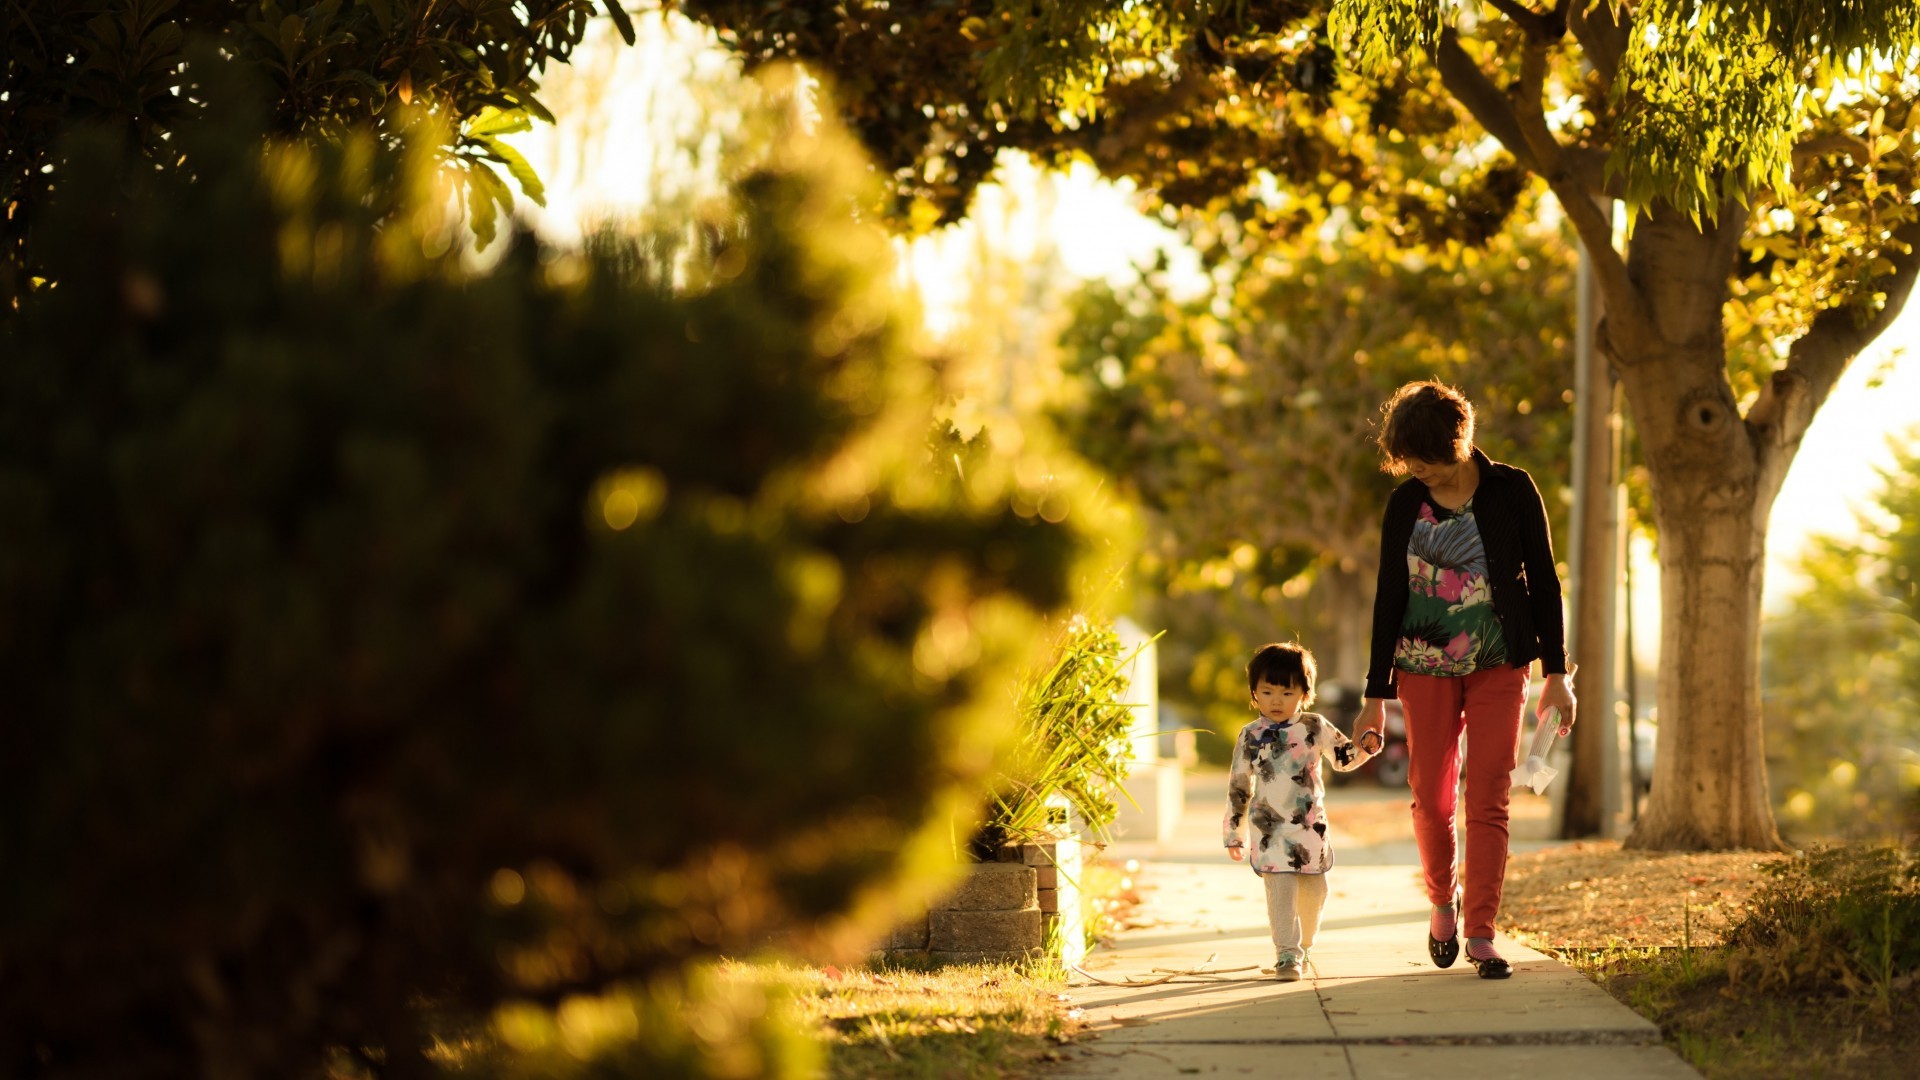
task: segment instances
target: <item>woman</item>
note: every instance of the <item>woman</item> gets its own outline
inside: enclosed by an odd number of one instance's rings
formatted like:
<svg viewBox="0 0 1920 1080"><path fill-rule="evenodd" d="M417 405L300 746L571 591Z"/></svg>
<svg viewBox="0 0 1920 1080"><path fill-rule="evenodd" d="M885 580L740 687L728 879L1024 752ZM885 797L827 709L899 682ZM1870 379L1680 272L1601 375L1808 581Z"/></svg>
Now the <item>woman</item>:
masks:
<svg viewBox="0 0 1920 1080"><path fill-rule="evenodd" d="M1410 476L1390 495L1384 517L1366 699L1354 733L1384 732L1386 699L1399 697L1406 719L1414 829L1432 909L1428 952L1438 967L1449 967L1459 954L1459 932L1464 921L1468 956L1481 978L1506 978L1512 971L1492 943L1508 854L1508 795L1533 660L1539 659L1547 680L1539 710L1558 707L1570 724L1575 704L1567 671L1560 591L1542 498L1525 470L1492 461L1473 445L1474 410L1460 390L1432 381L1404 385L1385 403L1378 441L1386 472ZM1465 890L1457 885L1454 826L1462 731L1467 734Z"/></svg>

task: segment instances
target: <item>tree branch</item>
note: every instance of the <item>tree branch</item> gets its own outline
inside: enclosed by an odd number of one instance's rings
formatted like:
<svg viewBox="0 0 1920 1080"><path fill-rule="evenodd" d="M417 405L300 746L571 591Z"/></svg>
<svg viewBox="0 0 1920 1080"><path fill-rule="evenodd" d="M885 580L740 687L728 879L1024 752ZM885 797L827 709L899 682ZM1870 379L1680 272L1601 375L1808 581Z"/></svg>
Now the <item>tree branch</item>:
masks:
<svg viewBox="0 0 1920 1080"><path fill-rule="evenodd" d="M1553 21L1549 15L1534 11L1516 0L1486 0L1490 4L1527 33L1530 40L1549 40L1551 22Z"/></svg>
<svg viewBox="0 0 1920 1080"><path fill-rule="evenodd" d="M1460 45L1455 29L1447 28L1442 32L1434 58L1444 86L1492 136L1500 142L1528 169L1538 172L1539 168L1530 151L1511 101L1486 75Z"/></svg>
<svg viewBox="0 0 1920 1080"><path fill-rule="evenodd" d="M1624 197L1625 186L1620 177L1607 177L1606 166L1609 156L1607 151L1595 147L1579 146L1564 147L1562 158L1562 168L1569 181L1582 187L1592 196L1619 199Z"/></svg>
<svg viewBox="0 0 1920 1080"><path fill-rule="evenodd" d="M1746 415L1746 422L1759 443L1785 447L1796 446L1848 365L1892 323L1904 307L1920 272L1920 221L1910 221L1895 233L1894 239L1906 247L1906 251L1886 253L1896 269L1882 280L1885 304L1864 321L1859 321L1853 308L1829 308L1817 314L1808 332L1792 345L1786 364L1774 373Z"/></svg>
<svg viewBox="0 0 1920 1080"><path fill-rule="evenodd" d="M1628 46L1631 30L1631 17L1624 4L1615 5L1603 0L1572 0L1566 24L1582 47L1587 59L1602 76L1606 88L1610 88L1617 75L1621 59Z"/></svg>
<svg viewBox="0 0 1920 1080"><path fill-rule="evenodd" d="M1583 159L1570 169L1562 148L1546 126L1540 98L1546 68L1544 47L1532 46L1523 67L1522 89L1528 96L1526 104L1516 108L1515 102L1497 88L1460 45L1456 32L1448 27L1437 44L1435 61L1447 89L1524 167L1547 179L1587 249L1610 312L1618 317L1617 335L1628 342L1645 322L1644 307L1613 244L1612 223L1592 201L1592 163Z"/></svg>
<svg viewBox="0 0 1920 1080"><path fill-rule="evenodd" d="M1870 150L1863 140L1844 132L1835 132L1810 137L1795 144L1791 151L1791 161L1796 167L1808 160L1838 151L1847 153L1857 161L1866 161L1870 156Z"/></svg>
<svg viewBox="0 0 1920 1080"><path fill-rule="evenodd" d="M1518 126L1543 174L1552 177L1564 172L1563 148L1547 123L1544 110L1545 81L1548 68L1549 44L1530 41L1522 53L1520 78L1508 94Z"/></svg>

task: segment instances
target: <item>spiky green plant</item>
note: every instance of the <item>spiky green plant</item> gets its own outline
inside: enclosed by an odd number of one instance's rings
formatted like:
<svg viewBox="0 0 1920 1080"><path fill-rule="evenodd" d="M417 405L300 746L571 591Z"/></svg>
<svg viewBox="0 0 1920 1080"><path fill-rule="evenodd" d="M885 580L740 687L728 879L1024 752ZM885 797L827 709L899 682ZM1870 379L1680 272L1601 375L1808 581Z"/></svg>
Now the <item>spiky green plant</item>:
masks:
<svg viewBox="0 0 1920 1080"><path fill-rule="evenodd" d="M1131 736L1135 705L1129 702L1133 670L1145 646L1126 647L1112 624L1077 616L1063 627L1049 666L1029 672L1021 681L1017 699L1018 747L992 795L990 814L975 843L980 855L999 845L1041 842L1075 819L1094 835L1102 838L1117 816L1125 778L1136 753Z"/></svg>

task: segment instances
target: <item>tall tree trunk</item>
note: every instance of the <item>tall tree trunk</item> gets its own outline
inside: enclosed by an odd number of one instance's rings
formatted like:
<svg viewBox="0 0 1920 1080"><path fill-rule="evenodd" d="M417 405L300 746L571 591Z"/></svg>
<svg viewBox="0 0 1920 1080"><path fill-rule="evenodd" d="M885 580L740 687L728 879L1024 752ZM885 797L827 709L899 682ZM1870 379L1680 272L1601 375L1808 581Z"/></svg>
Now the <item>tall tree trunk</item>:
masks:
<svg viewBox="0 0 1920 1080"><path fill-rule="evenodd" d="M1362 688L1369 659L1371 618L1375 577L1352 558L1329 557L1324 564L1313 591L1314 603L1327 613L1328 625L1324 641L1315 643L1314 648L1323 680L1349 685L1358 690Z"/></svg>
<svg viewBox="0 0 1920 1080"><path fill-rule="evenodd" d="M1659 732L1651 796L1626 846L1657 850L1779 849L1781 843L1771 810L1765 765L1758 662L1766 516L1771 497L1756 489L1752 468L1743 470L1732 463L1693 462L1667 448L1664 464L1649 446L1661 567ZM1712 422L1743 429L1736 415Z"/></svg>
<svg viewBox="0 0 1920 1080"><path fill-rule="evenodd" d="M1758 670L1760 616L1767 520L1784 468L1778 445L1743 419L1727 377L1721 309L1744 216L1728 206L1719 224L1704 231L1676 215L1643 219L1634 236L1628 269L1645 318L1617 335L1611 326L1622 305L1609 304L1609 333L1650 475L1662 580L1659 733L1651 796L1626 846L1660 850L1781 848L1768 797Z"/></svg>

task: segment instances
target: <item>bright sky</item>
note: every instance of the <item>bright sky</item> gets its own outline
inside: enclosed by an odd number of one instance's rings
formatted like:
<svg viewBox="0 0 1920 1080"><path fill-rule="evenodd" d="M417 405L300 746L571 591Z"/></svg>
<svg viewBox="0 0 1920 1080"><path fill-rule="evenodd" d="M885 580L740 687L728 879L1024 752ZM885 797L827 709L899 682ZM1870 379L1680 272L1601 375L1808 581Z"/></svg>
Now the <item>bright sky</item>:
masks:
<svg viewBox="0 0 1920 1080"><path fill-rule="evenodd" d="M1920 433L1920 299L1909 303L1886 334L1849 368L1811 426L1774 508L1769 535L1768 606L1783 602L1791 582L1790 562L1812 534L1854 535L1858 512L1869 509L1881 484L1877 472L1893 464L1888 439Z"/></svg>
<svg viewBox="0 0 1920 1080"><path fill-rule="evenodd" d="M725 55L705 46L706 32L677 19L664 20L652 33L643 17L641 44L631 49L615 45L604 19L571 64L551 71L543 97L561 121L514 139L549 186L549 206L532 215L544 232L568 238L593 219L629 214L712 164L688 145L711 152L719 137L701 129L712 120L697 101L704 90L723 90L731 78ZM1160 249L1172 251L1175 280L1197 283L1197 261L1175 245L1172 232L1133 209L1130 187L1103 182L1088 165L1050 177L1019 158L1003 161L1004 186L983 189L971 220L904 249L903 271L921 291L933 332L945 332L957 316L968 263L983 242L1023 256L1052 253L1076 277L1123 279ZM1920 301L1914 302L1873 349L1853 364L1813 424L1775 507L1770 534L1767 605L1779 608L1795 586L1792 564L1809 535L1852 535L1857 511L1869 504L1878 484L1875 468L1891 465L1888 437L1920 427ZM1657 582L1652 567L1635 562L1638 639L1652 643L1656 636Z"/></svg>

